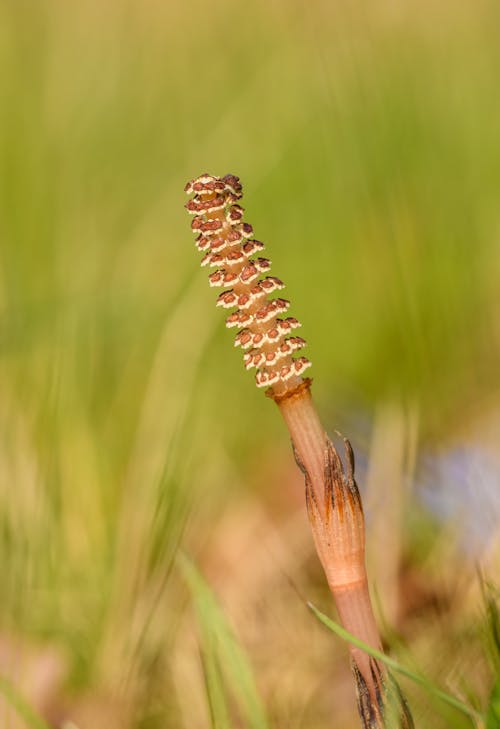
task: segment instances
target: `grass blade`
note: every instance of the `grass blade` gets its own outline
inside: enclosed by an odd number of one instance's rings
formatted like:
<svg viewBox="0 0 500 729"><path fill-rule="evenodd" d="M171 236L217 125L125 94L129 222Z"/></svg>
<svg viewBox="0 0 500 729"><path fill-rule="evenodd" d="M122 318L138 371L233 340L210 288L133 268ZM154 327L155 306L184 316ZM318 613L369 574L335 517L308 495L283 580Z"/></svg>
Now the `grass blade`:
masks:
<svg viewBox="0 0 500 729"><path fill-rule="evenodd" d="M500 679L495 683L490 696L486 719L486 729L497 729L500 725Z"/></svg>
<svg viewBox="0 0 500 729"><path fill-rule="evenodd" d="M0 675L0 694L4 697L6 701L24 721L27 727L31 729L50 729L49 725L43 718L38 715L35 711L16 689L9 680Z"/></svg>
<svg viewBox="0 0 500 729"><path fill-rule="evenodd" d="M209 647L205 647L201 652L206 690L210 711L212 729L231 729L230 715L227 703L224 683L217 657L215 647L212 643Z"/></svg>
<svg viewBox="0 0 500 729"><path fill-rule="evenodd" d="M315 607L312 603L308 602L308 606L316 616L326 627L344 640L361 649L368 654L385 664L388 668L409 678L418 684L423 686L427 691L470 718L474 722L481 721L482 717L473 709L455 697L434 686L427 678L401 665L389 656L369 646L350 633L337 623L325 615Z"/></svg>
<svg viewBox="0 0 500 729"><path fill-rule="evenodd" d="M251 667L214 595L198 570L188 558L180 555L178 561L192 596L199 626L203 653L208 662L204 666L207 684L207 690L212 711L216 705L219 713L214 724L217 728L229 726L224 715L225 707L220 697L224 694L219 680L223 676L228 691L234 696L246 725L252 729L270 729L266 713L258 692ZM216 674L220 665L220 675ZM210 687L207 679L210 678Z"/></svg>

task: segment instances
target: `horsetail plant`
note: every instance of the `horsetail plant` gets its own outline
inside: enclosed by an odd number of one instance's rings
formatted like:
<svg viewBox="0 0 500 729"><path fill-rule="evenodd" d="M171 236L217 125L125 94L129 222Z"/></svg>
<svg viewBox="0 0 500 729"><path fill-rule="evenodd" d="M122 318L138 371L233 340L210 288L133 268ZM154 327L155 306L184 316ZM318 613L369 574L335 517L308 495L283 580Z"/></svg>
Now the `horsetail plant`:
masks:
<svg viewBox="0 0 500 729"><path fill-rule="evenodd" d="M257 256L264 248L263 243L255 239L252 226L243 221L243 208L236 202L242 197L242 187L238 177L229 174L221 178L204 174L187 183L184 191L195 196L186 203L187 211L195 216L190 227L197 234L196 246L204 255L201 264L217 269L209 275L210 286L223 288L216 305L232 310L226 319L226 326L238 328L234 345L243 348L245 368L256 368L255 380L258 387L267 387L266 393L278 406L290 433L296 461L305 478L306 506L316 549L336 604L340 620L346 630L372 648L381 651L381 643L372 608L365 565L365 534L363 510L354 475L354 459L349 441L344 439L346 468L321 423L311 397L311 379L302 376L312 363L304 356L295 356L307 343L294 333L301 323L293 317L283 317L289 309L289 300L268 296L284 288L282 280L268 274L271 265L269 259ZM358 647L350 645L351 664L356 684L358 707L363 727L373 729L387 727L392 716L391 726L412 727L413 723L405 701L381 662L370 656Z"/></svg>

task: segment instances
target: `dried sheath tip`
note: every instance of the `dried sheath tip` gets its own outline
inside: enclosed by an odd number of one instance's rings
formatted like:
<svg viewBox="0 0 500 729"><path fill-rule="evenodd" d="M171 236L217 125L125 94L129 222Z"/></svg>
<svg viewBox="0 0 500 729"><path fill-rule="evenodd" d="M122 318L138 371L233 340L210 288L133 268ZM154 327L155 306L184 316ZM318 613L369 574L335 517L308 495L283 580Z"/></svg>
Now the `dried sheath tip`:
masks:
<svg viewBox="0 0 500 729"><path fill-rule="evenodd" d="M302 384L302 375L311 363L305 356L293 357L294 353L306 345L302 338L288 335L301 324L294 318L279 318L288 310L289 302L282 298L269 299L269 295L284 288L283 281L273 276L260 276L270 270L271 262L266 258L253 256L264 249L263 243L253 238L253 227L243 221L243 208L236 202L242 197L242 187L238 177L228 174L220 179L205 173L187 183L184 191L195 196L186 203L187 211L195 216L190 227L197 234L196 247L205 254L201 265L217 268L209 277L210 286L229 289L218 295L217 306L235 310L226 318L226 327L239 327L234 344L245 350L244 363L247 369L256 368L256 383L258 387L271 387L276 395L282 395Z"/></svg>

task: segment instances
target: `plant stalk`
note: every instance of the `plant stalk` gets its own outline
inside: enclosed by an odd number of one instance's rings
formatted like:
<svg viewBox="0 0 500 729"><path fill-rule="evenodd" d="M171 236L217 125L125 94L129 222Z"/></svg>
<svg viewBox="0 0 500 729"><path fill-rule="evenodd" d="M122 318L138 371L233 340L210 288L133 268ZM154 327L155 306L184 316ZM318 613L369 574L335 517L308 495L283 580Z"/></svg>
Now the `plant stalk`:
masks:
<svg viewBox="0 0 500 729"><path fill-rule="evenodd" d="M269 391L269 396L275 400L290 432L296 460L305 477L307 509L316 549L336 604L340 620L345 629L375 650L383 650L370 599L365 562L365 531L363 511L359 492L354 479L354 459L350 443L344 438L346 466L342 462L322 425L311 397L310 380L305 379L298 387L281 395ZM386 706L388 678L384 665L358 647L350 644L351 663L356 683L359 712L365 729L381 729L386 727ZM412 720L403 698L398 692L398 727L413 727Z"/></svg>

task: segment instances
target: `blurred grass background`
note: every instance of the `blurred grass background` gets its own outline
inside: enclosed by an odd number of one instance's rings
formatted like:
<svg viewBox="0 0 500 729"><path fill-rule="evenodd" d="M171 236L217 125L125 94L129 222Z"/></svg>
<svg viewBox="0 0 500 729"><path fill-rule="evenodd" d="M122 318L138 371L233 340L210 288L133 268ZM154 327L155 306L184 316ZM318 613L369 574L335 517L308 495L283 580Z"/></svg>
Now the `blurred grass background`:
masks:
<svg viewBox="0 0 500 729"><path fill-rule="evenodd" d="M491 577L500 562L491 541L471 554L463 549L463 525L421 505L415 484L435 490L436 467L452 501L464 491L477 501L477 472L441 466L456 450L487 457L488 502L474 512L494 541L498 508L500 309L499 4L485 0L468 4L258 1L248 4L139 0L73 3L4 0L0 5L0 671L53 726L105 728L209 727L209 704L223 683L230 694L239 676L222 676L213 641L199 647L189 594L174 561L179 544L201 564L248 656L270 727L355 727L356 719L345 647L315 623L300 594L333 611L313 551L303 508L302 487L278 413L246 375L197 261L182 192L186 180L203 172L239 174L244 184L246 214L285 282L313 361L314 393L328 428L343 427L356 446L368 520L371 573L387 641L397 655L471 703L485 707L494 672L487 658L487 613L475 570L478 561ZM405 683L419 727L471 726L463 719ZM213 726L260 726L230 701ZM25 726L4 703L4 726Z"/></svg>

